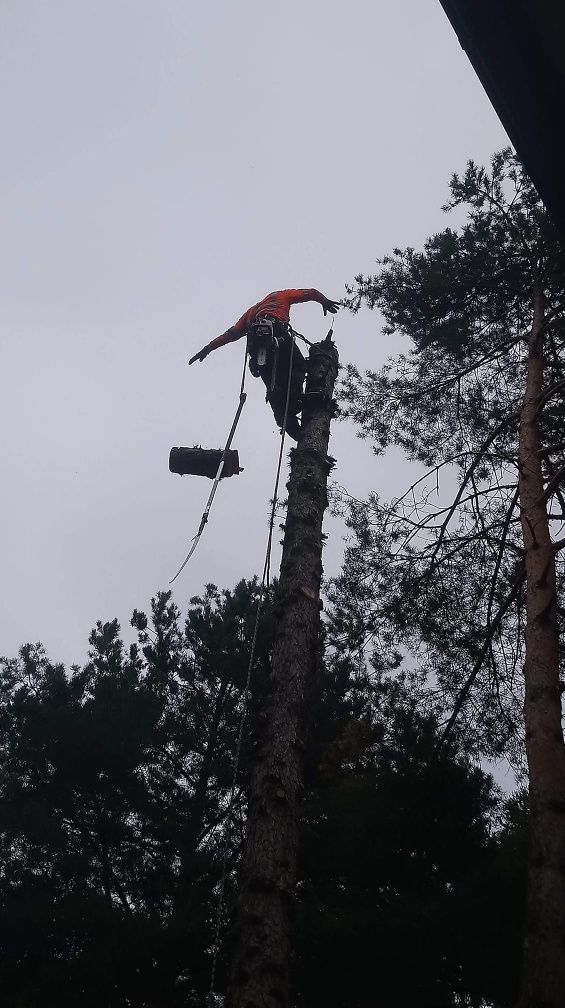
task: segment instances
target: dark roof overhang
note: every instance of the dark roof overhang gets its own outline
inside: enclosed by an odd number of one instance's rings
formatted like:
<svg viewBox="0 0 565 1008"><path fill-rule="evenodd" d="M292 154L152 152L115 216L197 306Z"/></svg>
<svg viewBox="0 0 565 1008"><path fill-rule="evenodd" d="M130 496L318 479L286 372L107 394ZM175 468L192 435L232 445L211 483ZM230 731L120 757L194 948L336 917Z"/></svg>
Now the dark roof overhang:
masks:
<svg viewBox="0 0 565 1008"><path fill-rule="evenodd" d="M565 136L565 2L561 0L440 0L517 153L534 183L564 241L565 239Z"/></svg>

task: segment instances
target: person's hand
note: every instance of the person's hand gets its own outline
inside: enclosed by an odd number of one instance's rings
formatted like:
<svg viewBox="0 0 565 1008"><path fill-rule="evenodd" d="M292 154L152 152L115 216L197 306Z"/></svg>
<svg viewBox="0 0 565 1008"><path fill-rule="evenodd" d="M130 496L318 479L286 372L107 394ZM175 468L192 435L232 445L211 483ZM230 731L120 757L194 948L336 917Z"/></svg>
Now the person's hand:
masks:
<svg viewBox="0 0 565 1008"><path fill-rule="evenodd" d="M189 361L189 365L193 364L196 360L201 362L205 359L207 355L207 351L202 350L192 357Z"/></svg>
<svg viewBox="0 0 565 1008"><path fill-rule="evenodd" d="M329 312L334 315L339 309L341 307L340 302L332 300L328 298L324 302L322 306L323 308L324 316Z"/></svg>

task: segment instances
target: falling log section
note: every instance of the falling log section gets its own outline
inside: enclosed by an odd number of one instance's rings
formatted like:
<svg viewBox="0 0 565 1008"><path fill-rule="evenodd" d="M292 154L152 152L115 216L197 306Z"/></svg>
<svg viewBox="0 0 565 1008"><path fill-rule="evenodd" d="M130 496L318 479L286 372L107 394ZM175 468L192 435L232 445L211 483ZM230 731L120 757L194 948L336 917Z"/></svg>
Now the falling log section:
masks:
<svg viewBox="0 0 565 1008"><path fill-rule="evenodd" d="M239 456L237 450L229 450L225 452L221 449L203 449L199 447L188 448L184 447L174 447L170 449L169 462L169 468L170 472L182 475L197 475L215 479L222 458L225 454L221 478L225 478L237 475L244 470L239 465Z"/></svg>
<svg viewBox="0 0 565 1008"><path fill-rule="evenodd" d="M327 480L333 461L327 458L330 424L334 410L333 391L338 369L338 353L329 333L326 340L310 347L301 437L291 455L287 510L278 593L278 628L273 650L270 692L264 715L264 726L250 788L246 841L243 855L235 946L226 1008L289 1008L290 914L295 888L298 839L298 816L303 780L303 758L307 726L306 704L314 668L319 629L323 513L328 505Z"/></svg>

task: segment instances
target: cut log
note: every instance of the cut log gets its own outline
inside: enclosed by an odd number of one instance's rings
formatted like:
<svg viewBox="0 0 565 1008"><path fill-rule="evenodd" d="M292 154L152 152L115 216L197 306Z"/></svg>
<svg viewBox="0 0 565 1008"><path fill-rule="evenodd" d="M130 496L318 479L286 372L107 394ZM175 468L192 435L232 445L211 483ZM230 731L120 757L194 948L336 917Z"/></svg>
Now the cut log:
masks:
<svg viewBox="0 0 565 1008"><path fill-rule="evenodd" d="M214 480L223 454L223 449L211 449L179 447L173 447L170 452L169 461L169 470L180 475L189 475L204 476ZM221 478L231 477L243 471L239 464L239 456L237 450L229 450L226 454Z"/></svg>

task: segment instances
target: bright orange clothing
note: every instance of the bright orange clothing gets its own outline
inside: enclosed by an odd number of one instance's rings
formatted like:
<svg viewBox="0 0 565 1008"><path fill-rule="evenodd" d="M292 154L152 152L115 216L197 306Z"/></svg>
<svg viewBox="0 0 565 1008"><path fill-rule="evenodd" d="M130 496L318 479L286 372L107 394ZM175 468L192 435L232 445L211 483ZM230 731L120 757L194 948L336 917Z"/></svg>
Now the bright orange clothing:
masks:
<svg viewBox="0 0 565 1008"><path fill-rule="evenodd" d="M267 316L285 323L289 323L290 307L294 304L314 301L323 305L327 299L317 289L290 289L270 293L261 301L247 310L233 326L224 333L210 342L204 349L208 353L226 344L239 339L244 336L252 324L258 317Z"/></svg>

